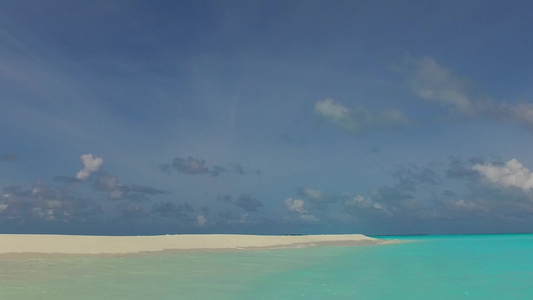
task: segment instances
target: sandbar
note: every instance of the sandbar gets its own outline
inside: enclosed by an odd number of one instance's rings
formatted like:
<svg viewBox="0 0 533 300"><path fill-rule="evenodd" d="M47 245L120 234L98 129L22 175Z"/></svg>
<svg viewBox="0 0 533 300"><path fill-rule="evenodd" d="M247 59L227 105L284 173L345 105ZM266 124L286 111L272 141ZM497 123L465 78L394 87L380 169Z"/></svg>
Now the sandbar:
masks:
<svg viewBox="0 0 533 300"><path fill-rule="evenodd" d="M214 234L189 234L142 236L95 236L71 235L11 234L0 234L0 254L17 254L26 253L49 254L124 254L146 252L174 250L226 250L259 249L293 248L317 246L355 246L385 244L391 242L373 238L360 234L316 235L299 235L295 236L269 235Z"/></svg>

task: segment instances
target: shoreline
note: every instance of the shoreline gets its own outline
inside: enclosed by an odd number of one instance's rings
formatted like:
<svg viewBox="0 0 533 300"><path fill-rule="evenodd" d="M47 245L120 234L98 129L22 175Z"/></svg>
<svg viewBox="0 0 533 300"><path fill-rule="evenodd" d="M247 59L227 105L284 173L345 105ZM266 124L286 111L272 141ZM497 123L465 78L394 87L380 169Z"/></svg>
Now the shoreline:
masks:
<svg viewBox="0 0 533 300"><path fill-rule="evenodd" d="M69 254L92 255L125 254L182 250L192 251L213 250L252 250L267 249L300 248L322 246L358 246L388 244L395 242L390 240L382 240L365 236L360 234L318 235L279 236L261 235L219 234L189 234L142 236L93 236L71 235L46 235L24 234L0 234L0 255L35 254Z"/></svg>

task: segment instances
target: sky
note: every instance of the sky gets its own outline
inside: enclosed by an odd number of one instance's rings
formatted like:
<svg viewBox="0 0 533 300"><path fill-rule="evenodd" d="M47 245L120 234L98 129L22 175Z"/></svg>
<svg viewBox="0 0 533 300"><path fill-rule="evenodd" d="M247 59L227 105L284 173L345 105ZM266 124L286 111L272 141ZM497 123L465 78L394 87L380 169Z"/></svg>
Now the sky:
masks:
<svg viewBox="0 0 533 300"><path fill-rule="evenodd" d="M531 1L314 1L137 1L19 0L0 3L0 233L43 233L119 235L196 233L298 234L303 233L360 233L372 235L533 232L533 55Z"/></svg>

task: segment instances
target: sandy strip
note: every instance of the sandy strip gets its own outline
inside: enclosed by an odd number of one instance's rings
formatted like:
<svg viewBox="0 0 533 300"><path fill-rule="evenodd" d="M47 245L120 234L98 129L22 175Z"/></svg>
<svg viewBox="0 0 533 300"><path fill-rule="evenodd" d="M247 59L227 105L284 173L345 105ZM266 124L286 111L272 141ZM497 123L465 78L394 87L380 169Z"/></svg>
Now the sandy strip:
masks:
<svg viewBox="0 0 533 300"><path fill-rule="evenodd" d="M0 234L0 254L15 253L67 254L122 254L153 251L176 250L205 250L228 249L258 249L302 247L325 245L342 245L351 246L368 245L388 243L388 241L384 241L357 234L335 235L273 236L247 235L220 234L182 235L138 236L88 236L66 235L32 235Z"/></svg>

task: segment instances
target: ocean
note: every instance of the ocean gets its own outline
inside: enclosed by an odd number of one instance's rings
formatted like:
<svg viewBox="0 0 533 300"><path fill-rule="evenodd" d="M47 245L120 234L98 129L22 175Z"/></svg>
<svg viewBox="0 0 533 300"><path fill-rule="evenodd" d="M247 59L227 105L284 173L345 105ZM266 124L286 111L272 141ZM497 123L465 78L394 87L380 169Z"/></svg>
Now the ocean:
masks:
<svg viewBox="0 0 533 300"><path fill-rule="evenodd" d="M110 256L44 256L39 258L0 256L0 299L13 300L104 299L108 300L129 299L230 300L251 299L255 300L290 299L407 299L411 300L426 299L533 299L533 234L510 234L503 235L414 236L400 237L406 243L353 247L332 246L291 249L261 250L213 251L195 253L165 252ZM385 237L393 240L399 237Z"/></svg>

